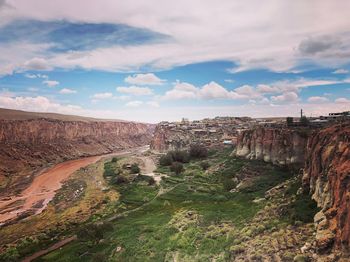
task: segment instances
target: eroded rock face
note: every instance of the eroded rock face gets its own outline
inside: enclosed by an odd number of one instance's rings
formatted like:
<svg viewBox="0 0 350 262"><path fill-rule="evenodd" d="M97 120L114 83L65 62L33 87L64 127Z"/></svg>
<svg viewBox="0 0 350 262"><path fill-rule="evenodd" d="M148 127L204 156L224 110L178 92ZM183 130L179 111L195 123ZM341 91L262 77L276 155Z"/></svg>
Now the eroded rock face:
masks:
<svg viewBox="0 0 350 262"><path fill-rule="evenodd" d="M0 195L10 192L12 194L24 188L31 180L34 173L49 163L55 163L84 156L97 155L109 153L119 150L137 146L147 145L150 141L153 127L147 124L130 122L116 121L63 121L55 119L32 119L30 120L0 120Z"/></svg>
<svg viewBox="0 0 350 262"><path fill-rule="evenodd" d="M312 196L322 210L315 216L315 221L317 228L316 240L320 250L328 249L334 245L338 248L349 250L350 246L350 123L338 125L327 128L314 133L309 139L307 144L306 159L303 180L303 184L306 189L309 189Z"/></svg>
<svg viewBox="0 0 350 262"><path fill-rule="evenodd" d="M305 151L307 140L307 133L302 131L290 129L282 129L258 127L254 129L244 131L239 135L236 148L233 153L237 156L244 157L248 159L264 160L265 162L269 162L280 165L288 165L292 164L297 165L302 165L304 161Z"/></svg>
<svg viewBox="0 0 350 262"><path fill-rule="evenodd" d="M156 151L163 152L170 150L174 150L183 149L187 148L194 140L195 142L195 137L189 132L173 132L170 130L157 126L154 131L154 135L151 141L150 146L151 149Z"/></svg>

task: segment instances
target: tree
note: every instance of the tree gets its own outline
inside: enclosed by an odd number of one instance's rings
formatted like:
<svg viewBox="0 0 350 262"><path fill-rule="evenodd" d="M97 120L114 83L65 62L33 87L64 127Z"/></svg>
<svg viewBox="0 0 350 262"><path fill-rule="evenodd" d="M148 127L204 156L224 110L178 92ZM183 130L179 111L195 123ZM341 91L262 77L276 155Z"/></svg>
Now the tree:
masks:
<svg viewBox="0 0 350 262"><path fill-rule="evenodd" d="M111 161L112 163L116 163L118 160L118 158L117 157L113 157Z"/></svg>
<svg viewBox="0 0 350 262"><path fill-rule="evenodd" d="M170 166L173 162L173 161L172 157L168 154L165 155L164 155L160 158L159 162L161 166Z"/></svg>
<svg viewBox="0 0 350 262"><path fill-rule="evenodd" d="M170 170L176 174L177 175L179 175L184 169L182 164L178 162L173 162L170 168Z"/></svg>
<svg viewBox="0 0 350 262"><path fill-rule="evenodd" d="M208 156L208 151L206 147L202 145L198 144L193 144L190 146L189 153L190 157L193 158L204 158Z"/></svg>
<svg viewBox="0 0 350 262"><path fill-rule="evenodd" d="M184 163L188 163L190 159L189 155L187 151L183 151L177 150L176 151L172 151L168 152L168 153L172 158L173 161L178 162Z"/></svg>
<svg viewBox="0 0 350 262"><path fill-rule="evenodd" d="M130 172L132 174L136 174L140 173L140 169L138 165L138 164L135 163L131 165Z"/></svg>

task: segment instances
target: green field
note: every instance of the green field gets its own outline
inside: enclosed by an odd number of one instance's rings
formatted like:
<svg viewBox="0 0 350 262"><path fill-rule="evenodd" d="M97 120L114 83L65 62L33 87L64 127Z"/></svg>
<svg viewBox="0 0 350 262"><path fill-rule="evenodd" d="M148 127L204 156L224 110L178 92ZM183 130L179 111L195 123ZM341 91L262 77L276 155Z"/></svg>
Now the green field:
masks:
<svg viewBox="0 0 350 262"><path fill-rule="evenodd" d="M231 261L237 253L242 253L242 242L253 241L255 236L270 235L274 232L278 232L294 222L289 213L276 218L267 216L260 221L265 223L258 226L253 220L264 210L268 210L274 201L256 201L263 198L266 191L285 181L291 181L283 194L295 195L296 182L292 178L294 173L265 163L236 159L230 156L228 150L210 154L206 161L210 162L210 168L204 172L200 166L201 159L185 164L185 171L179 175L171 174L168 168L158 168L163 172L167 172L169 176L163 179L160 185L148 185L147 178L140 176L133 180L126 183L112 184L110 190L117 190L121 195L115 207L115 213L121 215L108 223L111 227L100 236L97 241L83 237L68 245L37 260L38 261ZM113 172L118 169L118 163L107 162L105 166L105 174L113 177ZM290 205L290 213L299 206L293 202L294 206ZM238 190L231 190L241 183Z"/></svg>

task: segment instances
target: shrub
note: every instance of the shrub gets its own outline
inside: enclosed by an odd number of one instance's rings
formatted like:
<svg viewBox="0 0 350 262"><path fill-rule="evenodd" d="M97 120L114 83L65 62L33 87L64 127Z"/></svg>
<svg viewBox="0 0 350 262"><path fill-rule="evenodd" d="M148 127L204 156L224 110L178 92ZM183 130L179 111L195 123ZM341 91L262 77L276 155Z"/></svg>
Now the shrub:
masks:
<svg viewBox="0 0 350 262"><path fill-rule="evenodd" d="M230 191L232 189L236 187L236 183L230 178L226 178L225 180L224 178L223 185L223 186L226 191Z"/></svg>
<svg viewBox="0 0 350 262"><path fill-rule="evenodd" d="M175 151L171 151L167 153L171 156L171 157L173 161L178 162L184 163L188 163L190 159L190 157L187 151L181 151L177 150Z"/></svg>
<svg viewBox="0 0 350 262"><path fill-rule="evenodd" d="M177 175L179 175L183 170L184 169L182 164L178 162L173 162L170 168L170 170L176 174Z"/></svg>
<svg viewBox="0 0 350 262"><path fill-rule="evenodd" d="M130 172L131 174L135 174L140 173L140 169L138 165L138 164L135 163L131 165Z"/></svg>
<svg viewBox="0 0 350 262"><path fill-rule="evenodd" d="M210 164L206 161L202 161L200 164L200 165L203 170L207 170L210 166Z"/></svg>
<svg viewBox="0 0 350 262"><path fill-rule="evenodd" d="M116 163L118 160L118 158L117 157L113 157L111 161L112 163Z"/></svg>
<svg viewBox="0 0 350 262"><path fill-rule="evenodd" d="M153 177L150 177L148 181L148 185L154 185L156 181L155 180Z"/></svg>
<svg viewBox="0 0 350 262"><path fill-rule="evenodd" d="M165 155L164 155L160 158L159 162L161 166L170 166L173 162L173 161L172 157L168 154Z"/></svg>
<svg viewBox="0 0 350 262"><path fill-rule="evenodd" d="M206 158L208 155L208 151L206 147L202 145L198 144L193 144L190 146L189 153L190 157L193 158Z"/></svg>
<svg viewBox="0 0 350 262"><path fill-rule="evenodd" d="M113 178L111 181L112 184L117 184L117 185L125 183L129 182L127 181L129 180L125 177L121 175L118 176Z"/></svg>

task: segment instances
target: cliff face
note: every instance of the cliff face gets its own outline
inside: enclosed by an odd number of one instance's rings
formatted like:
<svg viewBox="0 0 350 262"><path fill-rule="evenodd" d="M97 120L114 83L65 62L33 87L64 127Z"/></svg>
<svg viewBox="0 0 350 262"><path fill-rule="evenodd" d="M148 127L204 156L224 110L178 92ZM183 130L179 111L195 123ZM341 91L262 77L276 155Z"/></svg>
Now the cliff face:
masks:
<svg viewBox="0 0 350 262"><path fill-rule="evenodd" d="M150 143L150 147L151 149L156 151L163 152L170 150L183 149L187 147L191 144L191 142L195 141L195 137L189 132L173 132L173 131L162 128L158 125L155 129L153 137Z"/></svg>
<svg viewBox="0 0 350 262"><path fill-rule="evenodd" d="M337 125L321 130L310 137L308 142L303 180L304 187L309 190L315 200L322 209L315 217L315 221L317 228L316 242L320 250L326 249L335 245L336 247L345 249L349 251L350 247L350 124Z"/></svg>
<svg viewBox="0 0 350 262"><path fill-rule="evenodd" d="M123 149L138 146L146 145L150 142L152 127L146 124L129 122L115 121L65 121L54 119L30 119L28 120L0 120L0 193L4 194L10 192L12 194L22 189L30 182L35 172L49 163L55 163L69 159L79 158L85 156L104 154Z"/></svg>
<svg viewBox="0 0 350 262"><path fill-rule="evenodd" d="M304 133L297 130L287 129L279 129L258 127L260 128L244 131L238 136L237 145L234 154L237 156L243 157L250 159L264 160L266 162L272 162L273 164L286 165L293 164L302 165L304 161L305 149L307 141L307 135Z"/></svg>

